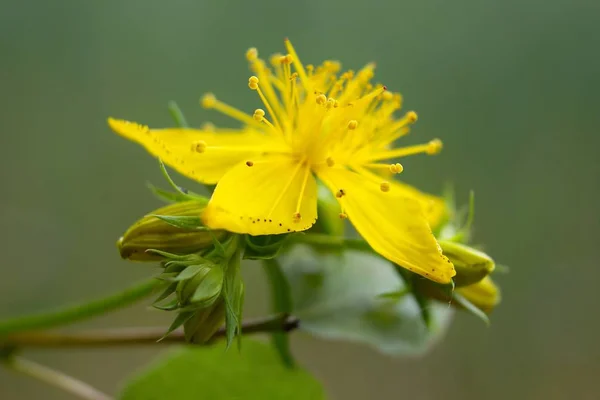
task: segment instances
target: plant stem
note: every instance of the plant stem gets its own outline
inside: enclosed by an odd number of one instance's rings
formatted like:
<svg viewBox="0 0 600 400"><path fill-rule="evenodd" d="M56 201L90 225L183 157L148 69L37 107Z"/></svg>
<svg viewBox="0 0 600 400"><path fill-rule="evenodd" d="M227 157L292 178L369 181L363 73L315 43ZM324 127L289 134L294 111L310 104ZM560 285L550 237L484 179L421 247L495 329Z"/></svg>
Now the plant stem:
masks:
<svg viewBox="0 0 600 400"><path fill-rule="evenodd" d="M4 343L0 343L0 347L14 348L31 347L39 348L96 347L133 345L148 345L182 343L186 343L183 331L177 330L160 341L165 332L165 327L140 327L138 328L127 328L91 330L74 333L28 332L19 333L5 338ZM242 333L247 334L270 332L289 332L299 327L298 319L285 315L278 316L249 321L242 324ZM211 341L225 337L227 331L223 328L216 332Z"/></svg>
<svg viewBox="0 0 600 400"><path fill-rule="evenodd" d="M102 298L85 303L59 309L45 313L22 316L0 322L0 339L5 336L19 332L52 328L59 325L64 325L103 314L107 312L123 308L151 295L157 288L164 285L164 282L152 278L132 286L118 293Z"/></svg>
<svg viewBox="0 0 600 400"><path fill-rule="evenodd" d="M82 399L91 400L111 400L111 397L83 382L65 374L47 367L17 356L11 356L2 363L9 369L24 374L70 393Z"/></svg>
<svg viewBox="0 0 600 400"><path fill-rule="evenodd" d="M291 313L293 308L290 285L278 261L274 259L263 260L263 266L269 282L271 290L271 299L272 311L278 313ZM289 336L280 331L275 331L271 333L271 340L279 355L284 364L292 369L296 365L290 349Z"/></svg>

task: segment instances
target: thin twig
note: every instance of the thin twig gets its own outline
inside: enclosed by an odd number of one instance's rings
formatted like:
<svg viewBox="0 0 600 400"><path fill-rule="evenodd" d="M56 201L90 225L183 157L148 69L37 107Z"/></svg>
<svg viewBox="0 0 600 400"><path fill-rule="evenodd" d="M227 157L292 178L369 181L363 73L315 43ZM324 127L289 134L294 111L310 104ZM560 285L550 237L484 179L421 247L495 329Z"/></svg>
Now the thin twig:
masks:
<svg viewBox="0 0 600 400"><path fill-rule="evenodd" d="M186 343L183 331L177 330L162 340L158 341L165 333L165 327L138 327L134 328L126 328L91 330L70 333L52 332L24 332L6 337L0 341L0 347L28 348L85 347L95 347L137 345L148 345L182 343ZM299 327L299 321L295 318L284 315L245 322L242 326L242 333L249 334L267 332L289 332ZM216 332L211 341L225 336L226 330L222 328Z"/></svg>
<svg viewBox="0 0 600 400"><path fill-rule="evenodd" d="M80 304L69 306L45 313L22 316L0 322L0 342L3 337L15 333L42 329L46 329L79 321L107 313L108 311L112 311L123 308L151 295L157 288L163 286L165 283L151 277L151 279L138 283L117 293L105 297Z"/></svg>
<svg viewBox="0 0 600 400"><path fill-rule="evenodd" d="M9 369L24 374L70 393L82 399L89 400L113 400L111 397L89 385L88 384L63 373L18 356L11 356L2 363Z"/></svg>

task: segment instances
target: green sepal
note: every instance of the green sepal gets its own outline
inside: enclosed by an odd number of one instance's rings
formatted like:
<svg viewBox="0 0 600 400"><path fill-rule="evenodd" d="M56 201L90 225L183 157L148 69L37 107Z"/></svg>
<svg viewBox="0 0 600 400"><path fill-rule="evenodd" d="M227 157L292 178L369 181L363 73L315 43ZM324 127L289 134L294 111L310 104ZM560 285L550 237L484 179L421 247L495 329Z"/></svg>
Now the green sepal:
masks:
<svg viewBox="0 0 600 400"><path fill-rule="evenodd" d="M457 287L464 287L478 282L493 272L495 268L495 264L492 258L485 253L466 245L450 241L440 240L438 242L443 250L443 254L451 260L456 271L456 275L453 280Z"/></svg>
<svg viewBox="0 0 600 400"><path fill-rule="evenodd" d="M157 304L171 295L175 292L177 284L176 282L169 284L161 294L155 299L154 304Z"/></svg>
<svg viewBox="0 0 600 400"><path fill-rule="evenodd" d="M192 196L185 194L180 193L182 192L172 192L159 188L148 182L146 183L147 187L155 196L161 200L171 203L180 202L191 200L196 200L196 198Z"/></svg>
<svg viewBox="0 0 600 400"><path fill-rule="evenodd" d="M199 231L204 231L209 230L203 224L201 218L198 216L176 216L160 215L152 214L151 216L158 218L163 221L170 225L181 229Z"/></svg>
<svg viewBox="0 0 600 400"><path fill-rule="evenodd" d="M187 321L194 316L194 312L184 312L182 313L178 313L178 314L172 323L167 330L167 331L157 342L161 341L174 331L180 327Z"/></svg>
<svg viewBox="0 0 600 400"><path fill-rule="evenodd" d="M288 235L272 235L256 236L244 235L245 245L245 249L243 259L264 260L275 258L280 252L285 243Z"/></svg>
<svg viewBox="0 0 600 400"><path fill-rule="evenodd" d="M466 311L483 321L486 325L490 326L490 321L488 315L459 293L454 292L452 297L452 301Z"/></svg>
<svg viewBox="0 0 600 400"><path fill-rule="evenodd" d="M243 305L244 293L244 287L240 271L240 251L238 250L232 256L224 272L223 291L223 295L226 307L225 315L226 329L226 336L227 348L229 348L235 336L241 333L241 317Z"/></svg>
<svg viewBox="0 0 600 400"><path fill-rule="evenodd" d="M197 286L189 301L193 304L198 304L206 307L213 304L216 299L220 296L223 287L224 275L223 269L219 266L214 266Z"/></svg>
<svg viewBox="0 0 600 400"><path fill-rule="evenodd" d="M159 310L164 311L173 311L178 309L179 307L179 303L178 299L174 299L164 304L159 304L158 301L154 303L153 303L152 307Z"/></svg>

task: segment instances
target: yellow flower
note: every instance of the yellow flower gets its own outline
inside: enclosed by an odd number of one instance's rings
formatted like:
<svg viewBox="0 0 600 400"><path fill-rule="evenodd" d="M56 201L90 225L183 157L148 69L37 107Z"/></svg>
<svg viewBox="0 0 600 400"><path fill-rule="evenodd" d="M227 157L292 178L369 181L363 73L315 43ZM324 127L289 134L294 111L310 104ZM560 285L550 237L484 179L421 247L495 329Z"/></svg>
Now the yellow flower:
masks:
<svg viewBox="0 0 600 400"><path fill-rule="evenodd" d="M144 146L149 152L188 177L204 183L218 183L203 216L204 223L211 228L253 235L280 234L308 230L317 219L317 178L334 193L341 206L340 218L349 218L357 230L374 249L388 259L412 271L437 282L448 283L455 274L452 263L443 255L430 229L444 216L444 205L440 199L424 194L413 188L390 179L391 175L402 172L402 165L388 160L421 153L434 155L441 150L442 142L436 139L424 144L394 149L392 143L409 132L409 125L416 121L417 113L409 112L397 120L392 114L401 107L401 95L387 91L385 86L371 84L375 64L368 64L358 72L348 71L338 75L340 64L330 60L317 67L302 64L290 42L285 40L287 54L270 57L271 69L259 56L255 48L248 50L246 56L255 75L249 78L248 87L257 93L266 110L257 109L250 115L220 101L212 94L205 95L201 102L204 107L214 109L242 122L245 126L240 130L152 129L132 122L109 119L109 124L117 133Z"/></svg>

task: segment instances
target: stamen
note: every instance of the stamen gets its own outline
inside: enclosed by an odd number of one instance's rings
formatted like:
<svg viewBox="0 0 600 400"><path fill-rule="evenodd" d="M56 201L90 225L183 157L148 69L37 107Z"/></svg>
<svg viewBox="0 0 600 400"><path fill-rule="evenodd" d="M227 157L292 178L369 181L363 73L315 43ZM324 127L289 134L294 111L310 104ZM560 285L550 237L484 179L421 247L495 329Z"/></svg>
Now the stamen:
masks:
<svg viewBox="0 0 600 400"><path fill-rule="evenodd" d="M230 117L250 125L256 126L256 122L247 114L239 110L220 101L211 93L208 93L203 96L201 100L201 104L204 108L209 109L214 109Z"/></svg>
<svg viewBox="0 0 600 400"><path fill-rule="evenodd" d="M246 57L249 62L253 62L257 60L258 58L258 52L256 48L252 47L253 48L249 48L246 53Z"/></svg>
<svg viewBox="0 0 600 400"><path fill-rule="evenodd" d="M380 190L383 192L389 192L390 188L390 183L386 181L380 183Z"/></svg>
<svg viewBox="0 0 600 400"><path fill-rule="evenodd" d="M192 149L192 151L199 153L204 153L205 152L207 148L207 144L205 141L201 140L199 141L193 142L191 147Z"/></svg>
<svg viewBox="0 0 600 400"><path fill-rule="evenodd" d="M329 156L326 160L326 163L328 167L333 167L335 165L335 161L330 157Z"/></svg>
<svg viewBox="0 0 600 400"><path fill-rule="evenodd" d="M275 124L280 131L281 127L278 121L276 115L271 107L269 102L261 90L259 86L259 79L255 76L250 76L248 84L249 88L257 91L261 100L269 112Z"/></svg>
<svg viewBox="0 0 600 400"><path fill-rule="evenodd" d="M302 201L306 188L308 181L309 176L311 171L308 165L304 165L305 170L298 199L296 206L296 211L293 217L295 223L299 223L302 218L300 212ZM303 160L301 164L305 164Z"/></svg>
<svg viewBox="0 0 600 400"><path fill-rule="evenodd" d="M433 155L437 154L442 151L443 144L441 140L439 139L434 139L428 143L426 153L429 155Z"/></svg>
<svg viewBox="0 0 600 400"><path fill-rule="evenodd" d="M340 213L339 214L339 218L342 219L347 219L348 217L348 215L346 213L342 212Z"/></svg>
<svg viewBox="0 0 600 400"><path fill-rule="evenodd" d="M441 151L442 147L442 143L439 139L435 139L425 144L418 145L405 147L374 154L368 158L368 161L378 161L388 159L408 156L417 154L424 153L431 155L437 154Z"/></svg>
<svg viewBox="0 0 600 400"><path fill-rule="evenodd" d="M337 198L342 198L346 194L344 190L343 189L339 189L336 193L337 194L335 194Z"/></svg>
<svg viewBox="0 0 600 400"><path fill-rule="evenodd" d="M321 94L316 97L316 102L318 105L322 105L326 103L327 99L327 97L323 94Z"/></svg>
<svg viewBox="0 0 600 400"><path fill-rule="evenodd" d="M350 120L348 123L347 128L350 130L354 130L356 129L358 125L358 121L354 120Z"/></svg>
<svg viewBox="0 0 600 400"><path fill-rule="evenodd" d="M391 164L389 167L390 172L396 174L403 172L403 166L399 163L394 163L396 164Z"/></svg>
<svg viewBox="0 0 600 400"><path fill-rule="evenodd" d="M404 171L403 170L403 166L399 163L391 164L370 163L368 164L364 164L363 166L367 168L374 169L386 169L391 173L395 174L399 174Z"/></svg>

